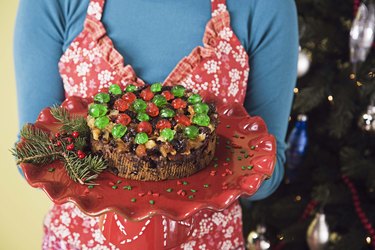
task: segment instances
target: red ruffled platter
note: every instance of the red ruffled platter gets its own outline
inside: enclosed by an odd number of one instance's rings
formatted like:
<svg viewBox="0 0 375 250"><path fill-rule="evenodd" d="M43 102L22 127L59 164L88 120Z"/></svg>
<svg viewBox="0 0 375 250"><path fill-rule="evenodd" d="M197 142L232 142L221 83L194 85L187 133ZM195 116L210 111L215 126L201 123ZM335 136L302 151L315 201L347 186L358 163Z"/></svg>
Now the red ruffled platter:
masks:
<svg viewBox="0 0 375 250"><path fill-rule="evenodd" d="M30 164L20 164L28 182L31 186L43 189L54 203L61 204L68 202L73 202L85 213L92 216L96 216L109 212L114 212L123 216L131 221L139 221L154 215L163 215L175 220L183 220L202 209L209 209L220 211L226 208L241 195L251 196L258 190L263 181L272 175L276 161L276 147L275 138L268 133L265 123L260 117L250 117L241 105L227 105L221 104L217 106L220 119L220 123L217 129L218 141L215 158L207 168L189 177L180 179L156 182L143 182L124 179L107 172L101 174L95 182L99 185L92 188L73 182L66 173L62 161L43 166L37 166ZM60 126L52 116L48 108L41 112L34 126L56 132ZM76 97L70 97L62 104L71 114L86 115L87 111L87 103L83 100ZM55 171L49 171L52 167Z"/></svg>

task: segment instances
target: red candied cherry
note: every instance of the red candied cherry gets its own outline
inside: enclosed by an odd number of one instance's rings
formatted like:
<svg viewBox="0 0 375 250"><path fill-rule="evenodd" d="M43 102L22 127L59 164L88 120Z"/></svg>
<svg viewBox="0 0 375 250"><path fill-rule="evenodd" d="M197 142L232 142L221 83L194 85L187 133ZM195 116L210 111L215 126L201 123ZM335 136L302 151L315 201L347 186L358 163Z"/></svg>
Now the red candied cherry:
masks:
<svg viewBox="0 0 375 250"><path fill-rule="evenodd" d="M176 98L178 99L174 99L172 102L172 106L174 107L174 109L186 108L187 104L185 101L180 98Z"/></svg>
<svg viewBox="0 0 375 250"><path fill-rule="evenodd" d="M157 106L153 103L151 102L147 104L146 112L149 116L154 117L155 117L159 114L159 110Z"/></svg>
<svg viewBox="0 0 375 250"><path fill-rule="evenodd" d="M140 95L142 99L146 101L150 101L154 96L154 94L149 87L141 91Z"/></svg>
<svg viewBox="0 0 375 250"><path fill-rule="evenodd" d="M129 107L130 106L128 102L122 99L117 99L114 104L114 109L118 109L117 110L122 112L126 111Z"/></svg>
<svg viewBox="0 0 375 250"><path fill-rule="evenodd" d="M166 99L168 101L174 98L173 94L169 91L163 91L162 94Z"/></svg>
<svg viewBox="0 0 375 250"><path fill-rule="evenodd" d="M160 130L167 128L171 128L172 127L170 122L168 120L164 119L160 120L159 120L156 125L156 128Z"/></svg>
<svg viewBox="0 0 375 250"><path fill-rule="evenodd" d="M181 124L185 126L190 126L191 124L191 123L190 119L186 116L182 114L178 114L173 118L177 121L176 122Z"/></svg>
<svg viewBox="0 0 375 250"><path fill-rule="evenodd" d="M137 126L137 132L139 133L144 132L148 134L149 135L151 135L152 131L152 126L149 122L145 121L140 122Z"/></svg>
<svg viewBox="0 0 375 250"><path fill-rule="evenodd" d="M131 92L126 92L128 93L125 93L122 97L123 100L129 103L130 103L134 102L137 98L135 94Z"/></svg>
<svg viewBox="0 0 375 250"><path fill-rule="evenodd" d="M74 138L78 138L79 136L79 132L78 131L74 131L72 134L72 135Z"/></svg>
<svg viewBox="0 0 375 250"><path fill-rule="evenodd" d="M126 114L119 114L116 120L116 123L120 124L124 126L128 125L131 121L131 118Z"/></svg>

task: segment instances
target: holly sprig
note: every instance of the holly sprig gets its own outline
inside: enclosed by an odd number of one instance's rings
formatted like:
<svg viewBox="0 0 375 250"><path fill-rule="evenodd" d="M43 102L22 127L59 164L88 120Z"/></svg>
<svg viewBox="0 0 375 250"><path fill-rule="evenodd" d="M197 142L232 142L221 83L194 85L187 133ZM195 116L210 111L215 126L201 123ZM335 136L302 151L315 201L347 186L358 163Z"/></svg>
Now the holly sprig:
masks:
<svg viewBox="0 0 375 250"><path fill-rule="evenodd" d="M49 164L56 160L60 160L64 162L65 169L72 180L80 184L91 185L95 185L94 181L102 171L108 167L108 163L103 157L90 154L87 155L87 148L90 132L85 119L79 116L70 115L66 109L55 106L51 108L51 113L61 126L60 131L54 134L45 131L30 124L26 124L20 131L21 140L10 150L15 158L17 164L24 163L31 163L37 166L41 166Z"/></svg>

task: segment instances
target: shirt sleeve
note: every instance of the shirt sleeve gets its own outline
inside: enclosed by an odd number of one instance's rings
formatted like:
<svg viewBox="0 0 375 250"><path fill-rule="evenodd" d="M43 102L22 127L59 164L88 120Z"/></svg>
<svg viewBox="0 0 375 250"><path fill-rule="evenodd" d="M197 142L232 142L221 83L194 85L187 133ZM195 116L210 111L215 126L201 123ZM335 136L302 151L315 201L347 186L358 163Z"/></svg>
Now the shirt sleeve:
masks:
<svg viewBox="0 0 375 250"><path fill-rule="evenodd" d="M296 82L298 50L298 26L296 9L294 0L263 0L261 1L254 1L253 16L249 24L249 52L250 68L249 81L246 95L245 106L250 115L262 117L267 125L269 132L275 136L277 141L277 161L273 176L264 182L256 194L249 199L256 200L262 199L272 194L280 184L283 178L284 173L285 153L286 146L285 139L293 96L293 89Z"/></svg>
<svg viewBox="0 0 375 250"><path fill-rule="evenodd" d="M14 44L14 56L17 90L19 125L21 126L28 122L34 122L42 109L53 104L59 104L64 98L63 84L58 71L58 62L62 54L62 46L64 39L64 28L65 22L61 7L61 1L55 0L51 1L45 0L20 0L16 20L13 44Z"/></svg>

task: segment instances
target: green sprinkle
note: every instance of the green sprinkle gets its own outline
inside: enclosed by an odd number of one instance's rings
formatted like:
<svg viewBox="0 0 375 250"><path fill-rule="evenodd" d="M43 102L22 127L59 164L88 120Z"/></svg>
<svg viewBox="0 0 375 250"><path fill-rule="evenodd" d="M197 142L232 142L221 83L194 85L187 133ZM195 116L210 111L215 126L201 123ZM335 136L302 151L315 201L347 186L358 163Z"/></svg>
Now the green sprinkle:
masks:
<svg viewBox="0 0 375 250"><path fill-rule="evenodd" d="M129 185L127 185L122 188L125 190L132 190L132 187Z"/></svg>
<svg viewBox="0 0 375 250"><path fill-rule="evenodd" d="M214 157L214 161L218 161L218 158L216 157Z"/></svg>
<svg viewBox="0 0 375 250"><path fill-rule="evenodd" d="M253 169L253 165L251 165L246 168L249 170Z"/></svg>
<svg viewBox="0 0 375 250"><path fill-rule="evenodd" d="M187 181L183 181L183 185L188 185L188 182Z"/></svg>
<svg viewBox="0 0 375 250"><path fill-rule="evenodd" d="M166 189L167 192L172 192L174 190L171 188Z"/></svg>
<svg viewBox="0 0 375 250"><path fill-rule="evenodd" d="M241 169L244 170L246 169L246 166L242 166Z"/></svg>
<svg viewBox="0 0 375 250"><path fill-rule="evenodd" d="M94 185L90 185L89 184L88 189L93 189L94 187Z"/></svg>
<svg viewBox="0 0 375 250"><path fill-rule="evenodd" d="M235 134L232 136L235 138L239 138L239 135Z"/></svg>
<svg viewBox="0 0 375 250"><path fill-rule="evenodd" d="M232 160L230 158L226 158L227 163L228 162Z"/></svg>
<svg viewBox="0 0 375 250"><path fill-rule="evenodd" d="M192 189L191 188L191 192L196 193L197 191L198 190Z"/></svg>
<svg viewBox="0 0 375 250"><path fill-rule="evenodd" d="M132 197L131 202L136 202L136 198L133 198Z"/></svg>
<svg viewBox="0 0 375 250"><path fill-rule="evenodd" d="M113 185L112 188L113 189L117 189L119 187L117 185Z"/></svg>
<svg viewBox="0 0 375 250"><path fill-rule="evenodd" d="M254 145L253 146L252 145L250 149L253 150L256 148Z"/></svg>
<svg viewBox="0 0 375 250"><path fill-rule="evenodd" d="M152 205L156 204L155 203L155 201L153 200L149 200L149 203Z"/></svg>
<svg viewBox="0 0 375 250"><path fill-rule="evenodd" d="M230 125L226 125L226 128L230 128L231 126Z"/></svg>
<svg viewBox="0 0 375 250"><path fill-rule="evenodd" d="M241 161L243 159L241 158L243 157L239 156L238 155L237 160Z"/></svg>
<svg viewBox="0 0 375 250"><path fill-rule="evenodd" d="M240 153L245 154L246 152L243 148L240 152Z"/></svg>
<svg viewBox="0 0 375 250"><path fill-rule="evenodd" d="M217 168L218 167L218 163L214 163L214 167Z"/></svg>
<svg viewBox="0 0 375 250"><path fill-rule="evenodd" d="M228 149L231 149L231 146L228 145L224 146Z"/></svg>
<svg viewBox="0 0 375 250"><path fill-rule="evenodd" d="M50 168L49 167L48 172L54 172L55 170L55 168Z"/></svg>
<svg viewBox="0 0 375 250"><path fill-rule="evenodd" d="M189 199L193 199L194 197L194 195L189 195L188 197Z"/></svg>
<svg viewBox="0 0 375 250"><path fill-rule="evenodd" d="M119 184L122 183L122 182L123 181L119 180L115 183Z"/></svg>
<svg viewBox="0 0 375 250"><path fill-rule="evenodd" d="M204 184L203 186L206 188L210 187L209 186L209 184Z"/></svg>
<svg viewBox="0 0 375 250"><path fill-rule="evenodd" d="M234 153L234 149L232 147L230 150L231 153Z"/></svg>
<svg viewBox="0 0 375 250"><path fill-rule="evenodd" d="M247 154L245 154L244 157L246 159L250 156Z"/></svg>
<svg viewBox="0 0 375 250"><path fill-rule="evenodd" d="M227 139L226 144L231 144L231 142L232 141L228 140Z"/></svg>

